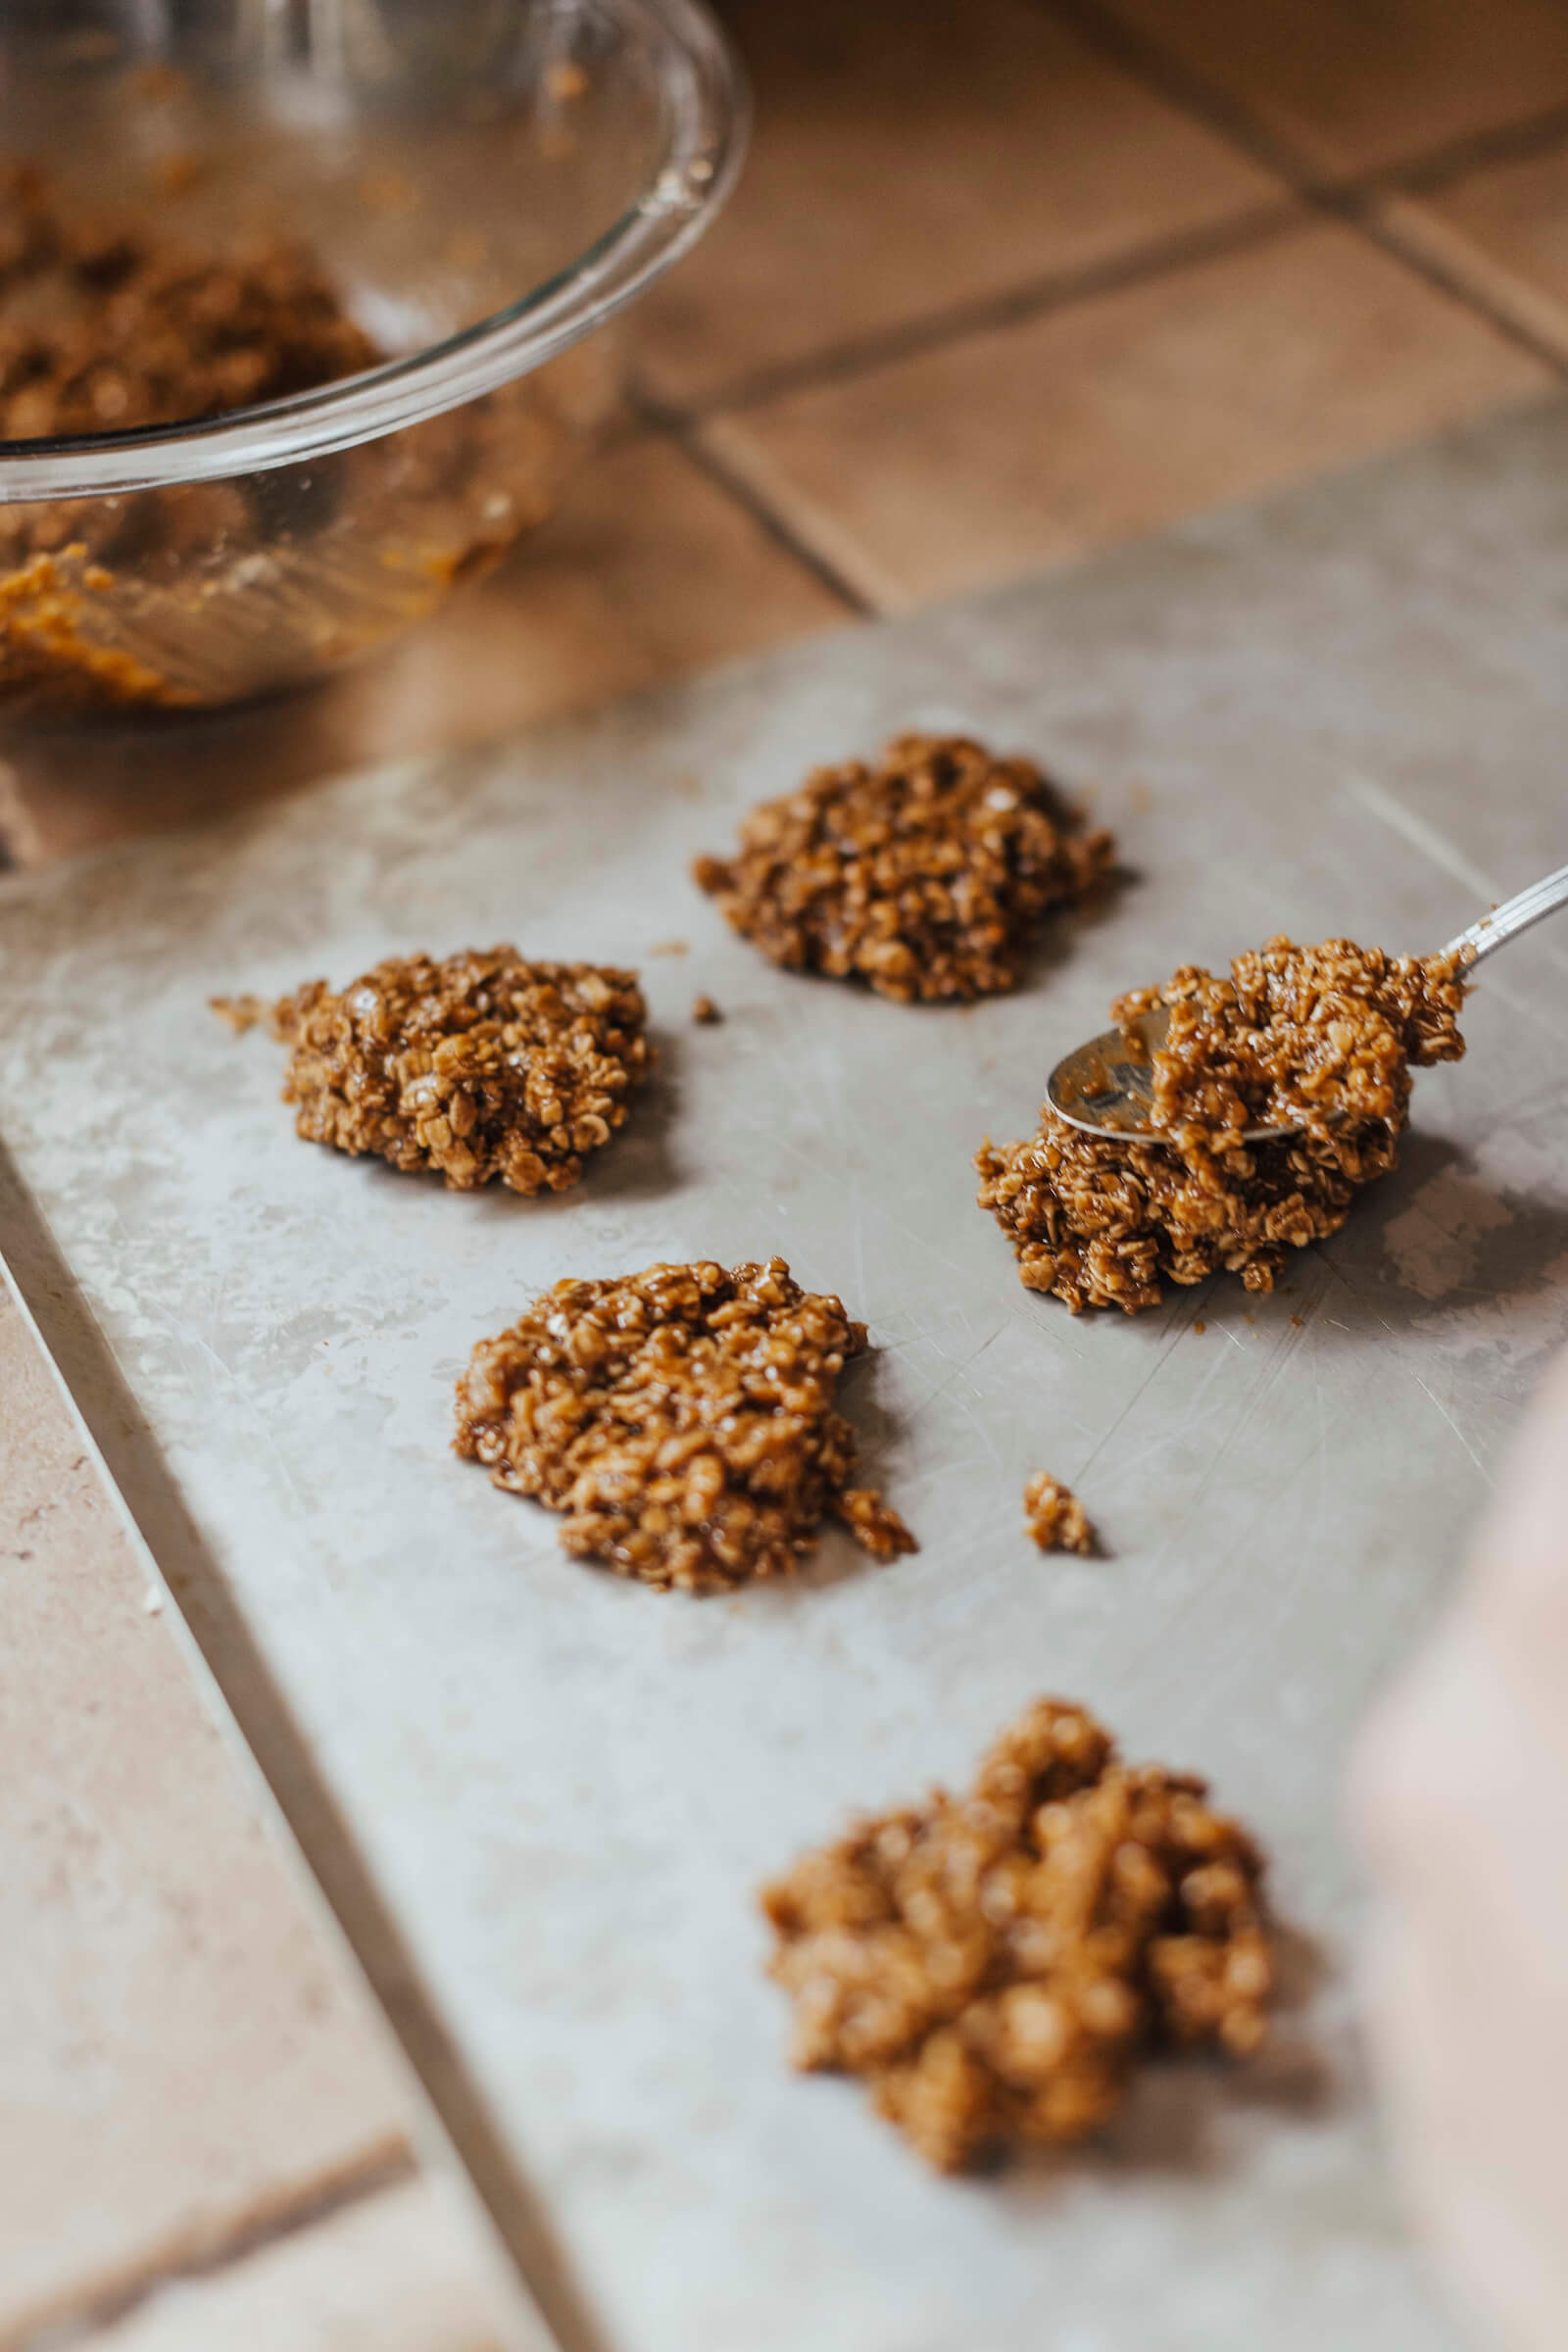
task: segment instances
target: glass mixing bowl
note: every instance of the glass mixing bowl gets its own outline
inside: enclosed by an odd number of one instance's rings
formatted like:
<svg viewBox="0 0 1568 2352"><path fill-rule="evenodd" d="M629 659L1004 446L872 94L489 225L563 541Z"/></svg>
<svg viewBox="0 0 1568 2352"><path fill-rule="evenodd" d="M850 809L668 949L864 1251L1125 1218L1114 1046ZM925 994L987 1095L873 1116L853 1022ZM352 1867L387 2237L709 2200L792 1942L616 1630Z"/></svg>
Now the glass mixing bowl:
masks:
<svg viewBox="0 0 1568 2352"><path fill-rule="evenodd" d="M615 315L698 238L729 190L744 144L744 96L725 42L696 0L0 0L0 158L39 164L63 212L138 222L199 251L278 234L308 246L387 363L318 389L194 422L63 439L0 441L0 730L66 715L147 713L232 704L323 674L403 630L535 528L616 396Z"/></svg>

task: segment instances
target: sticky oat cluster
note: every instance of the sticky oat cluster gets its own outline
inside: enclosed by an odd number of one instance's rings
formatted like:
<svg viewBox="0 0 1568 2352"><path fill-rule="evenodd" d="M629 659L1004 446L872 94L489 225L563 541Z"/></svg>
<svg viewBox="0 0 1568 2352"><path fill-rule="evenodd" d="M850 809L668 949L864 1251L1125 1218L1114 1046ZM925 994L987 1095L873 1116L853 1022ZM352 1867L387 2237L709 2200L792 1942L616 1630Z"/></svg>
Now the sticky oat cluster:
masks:
<svg viewBox="0 0 1568 2352"><path fill-rule="evenodd" d="M1280 937L1234 960L1228 980L1186 966L1162 987L1124 995L1111 1009L1123 1024L1161 1003L1171 1008L1169 1039L1152 1059L1155 1138L1115 1141L1084 1134L1045 1106L1035 1136L999 1149L987 1142L978 1155L979 1199L1012 1239L1024 1286L1056 1295L1072 1309L1115 1305L1130 1313L1159 1304L1167 1284L1192 1285L1224 1268L1254 1292L1270 1290L1289 1252L1340 1230L1358 1192L1394 1166L1408 1114L1410 1065L1459 1058L1465 1050L1456 1025L1465 988L1455 957L1395 958L1342 940L1307 949ZM1249 1127L1298 1124L1299 1132L1278 1141L1245 1144Z"/></svg>
<svg viewBox="0 0 1568 2352"><path fill-rule="evenodd" d="M458 1451L488 1466L495 1484L564 1513L561 1544L656 1588L696 1591L789 1574L831 1513L871 1555L885 1560L916 1546L902 1521L874 1491L850 1486L857 1458L854 1432L833 1404L840 1373L867 1341L836 1297L804 1292L779 1258L726 1270L716 1263L659 1264L620 1280L560 1282L506 1332L477 1346L458 1394Z"/></svg>
<svg viewBox="0 0 1568 2352"><path fill-rule="evenodd" d="M1023 1498L1025 1525L1035 1544L1043 1551L1064 1551L1089 1556L1097 1549L1096 1534L1083 1505L1071 1490L1047 1472L1035 1473L1026 1484Z"/></svg>
<svg viewBox="0 0 1568 2352"><path fill-rule="evenodd" d="M1258 1850L1244 1829L1209 1807L1204 1782L1155 1766L1124 1766L1102 1728L1078 1705L1042 1698L1001 1737L984 1760L971 1789L858 1821L839 1842L806 1856L761 1896L777 1941L770 1969L794 2000L794 2063L861 2076L878 2107L934 2166L956 2171L1008 2148L1077 2139L1115 2112L1136 2060L1152 2049L1213 2045L1242 2056L1259 2046L1274 1977Z"/></svg>
<svg viewBox="0 0 1568 2352"><path fill-rule="evenodd" d="M908 734L893 740L874 763L855 761L815 769L796 793L755 807L741 822L739 851L731 859L702 858L693 872L736 931L784 968L862 981L880 994L904 1002L968 999L1011 989L1045 912L1083 898L1108 871L1115 852L1111 834L1088 830L1040 769L1023 758L1000 759L969 738Z"/></svg>
<svg viewBox="0 0 1568 2352"><path fill-rule="evenodd" d="M219 1005L242 1025L264 1013L274 1035L292 1048L283 1098L295 1105L298 1134L351 1154L376 1153L401 1171L437 1171L452 1189L470 1190L496 1179L523 1196L568 1189L627 1116L627 1099L652 1066L644 1001L634 973L613 967L526 961L510 946L434 959L424 955L385 959L340 992L315 980L270 1007Z"/></svg>

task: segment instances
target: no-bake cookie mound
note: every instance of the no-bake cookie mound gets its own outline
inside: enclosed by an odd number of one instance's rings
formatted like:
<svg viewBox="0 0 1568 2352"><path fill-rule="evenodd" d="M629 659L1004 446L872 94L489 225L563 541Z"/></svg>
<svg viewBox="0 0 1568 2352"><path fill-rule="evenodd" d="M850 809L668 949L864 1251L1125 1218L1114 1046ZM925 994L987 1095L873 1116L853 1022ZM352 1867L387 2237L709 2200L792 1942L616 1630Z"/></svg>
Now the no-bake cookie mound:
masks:
<svg viewBox="0 0 1568 2352"><path fill-rule="evenodd" d="M1010 2148L1077 2139L1114 2113L1138 2058L1155 2050L1211 2044L1243 2057L1261 2044L1274 1977L1258 1849L1244 1829L1209 1807L1204 1781L1156 1766L1122 1765L1109 1737L1081 1706L1042 1698L994 1744L967 1795L935 1791L926 1803L860 1820L840 1842L806 1856L761 1897L779 1941L769 1968L795 2001L793 2058L798 2067L862 2076L877 2106L934 2166L956 2171Z"/></svg>
<svg viewBox="0 0 1568 2352"><path fill-rule="evenodd" d="M273 1034L293 1048L282 1098L295 1104L298 1134L352 1154L376 1153L403 1171L436 1170L453 1189L470 1190L497 1178L521 1195L566 1190L581 1178L585 1161L626 1120L628 1097L652 1065L644 1001L634 973L612 967L525 961L512 946L433 959L423 955L387 958L339 993L318 979L266 1012ZM242 1022L256 1016L256 1006L222 1008Z"/></svg>
<svg viewBox="0 0 1568 2352"><path fill-rule="evenodd" d="M693 874L735 930L785 968L863 981L879 993L903 1002L969 999L1012 989L1045 911L1080 899L1108 872L1115 851L1109 832L1086 830L1043 773L1025 759L997 759L971 739L908 734L894 740L872 765L855 761L816 769L798 792L754 808L742 822L738 854L731 859L700 858Z"/></svg>
<svg viewBox="0 0 1568 2352"><path fill-rule="evenodd" d="M879 1560L915 1548L913 1538L878 1494L849 1486L858 1459L854 1432L833 1405L843 1364L866 1348L865 1327L848 1319L839 1298L803 1292L778 1258L726 1270L715 1263L659 1264L624 1279L559 1282L506 1333L478 1345L458 1390L457 1451L486 1465L496 1485L566 1514L560 1540L568 1553L601 1557L618 1572L662 1589L705 1590L789 1574L831 1513Z"/></svg>
<svg viewBox="0 0 1568 2352"><path fill-rule="evenodd" d="M1132 992L1111 1008L1122 1024L1162 1003L1171 1006L1169 1042L1152 1057L1155 1140L1111 1140L1085 1135L1045 1106L1034 1138L979 1152L980 1200L1013 1240L1024 1286L1056 1295L1075 1312L1088 1304L1136 1311L1159 1304L1166 1283L1195 1284L1223 1267L1255 1292L1270 1290L1288 1252L1340 1230L1358 1192L1396 1164L1398 1136L1407 1124L1411 1067L1459 1058L1465 1051L1456 1024L1465 989L1456 957L1397 958L1340 940L1305 949L1278 937L1234 960L1228 980L1186 966L1160 989ZM1248 1127L1300 1123L1300 1134L1250 1146L1240 1141Z"/></svg>

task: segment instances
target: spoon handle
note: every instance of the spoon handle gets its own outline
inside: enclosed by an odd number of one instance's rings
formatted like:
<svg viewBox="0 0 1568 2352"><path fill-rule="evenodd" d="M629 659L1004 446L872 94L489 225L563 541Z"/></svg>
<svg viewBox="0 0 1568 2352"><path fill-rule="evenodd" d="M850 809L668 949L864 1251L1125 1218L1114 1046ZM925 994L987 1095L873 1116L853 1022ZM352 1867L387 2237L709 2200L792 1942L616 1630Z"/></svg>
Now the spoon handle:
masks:
<svg viewBox="0 0 1568 2352"><path fill-rule="evenodd" d="M1448 946L1447 953L1472 950L1471 969L1505 944L1568 903L1568 864L1533 883L1460 933Z"/></svg>

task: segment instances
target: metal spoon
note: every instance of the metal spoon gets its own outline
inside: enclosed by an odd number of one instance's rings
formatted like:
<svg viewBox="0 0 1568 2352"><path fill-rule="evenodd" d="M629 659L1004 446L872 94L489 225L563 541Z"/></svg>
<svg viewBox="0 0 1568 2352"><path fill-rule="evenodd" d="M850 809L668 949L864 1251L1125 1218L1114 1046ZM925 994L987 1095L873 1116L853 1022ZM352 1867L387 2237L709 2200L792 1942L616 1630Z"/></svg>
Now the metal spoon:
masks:
<svg viewBox="0 0 1568 2352"><path fill-rule="evenodd" d="M1047 1084L1047 1102L1063 1120L1088 1133L1110 1138L1131 1136L1158 1141L1160 1131L1152 1126L1152 1057L1168 1037L1169 1007L1159 1006L1135 1018L1128 1027L1146 1050L1138 1059L1129 1055L1127 1031L1111 1029L1079 1046L1055 1065ZM1469 953L1469 973L1494 953L1568 902L1568 865L1534 883L1460 933L1446 953ZM1241 1140L1249 1144L1281 1139L1299 1131L1297 1127L1261 1126L1245 1130Z"/></svg>

